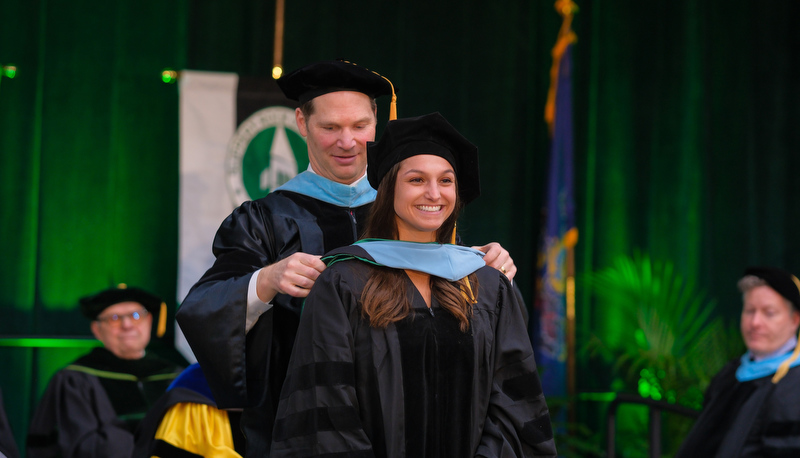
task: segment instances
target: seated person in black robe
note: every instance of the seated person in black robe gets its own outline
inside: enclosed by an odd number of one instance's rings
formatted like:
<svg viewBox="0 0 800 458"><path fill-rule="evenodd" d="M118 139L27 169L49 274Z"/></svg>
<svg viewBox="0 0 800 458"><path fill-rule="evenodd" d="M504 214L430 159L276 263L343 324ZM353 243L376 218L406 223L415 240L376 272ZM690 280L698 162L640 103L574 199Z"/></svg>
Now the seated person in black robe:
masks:
<svg viewBox="0 0 800 458"><path fill-rule="evenodd" d="M452 244L460 207L480 195L477 148L465 139L438 113L420 117L390 121L380 141L368 144L368 179L378 191L366 229L366 239L328 253L323 259L328 265L314 284L305 303L288 372L278 405L271 452L271 457L347 456L352 457L511 457L556 455L550 419L522 314L510 281L499 271L486 266L480 251Z"/></svg>
<svg viewBox="0 0 800 458"><path fill-rule="evenodd" d="M145 351L150 340L153 315L160 317L157 335L163 335L166 325L166 304L158 297L144 290L121 285L80 299L81 311L91 322L92 334L104 344L56 373L51 380L34 415L28 434L27 445L27 457L102 458L131 457L134 445L134 432L147 411L180 372L181 368L175 364Z"/></svg>
<svg viewBox="0 0 800 458"><path fill-rule="evenodd" d="M244 453L244 437L241 432L239 422L241 411L228 411L218 408L208 383L198 363L194 363L185 369L172 383L150 410L142 422L138 433L133 458L149 458L154 456L162 458L214 457L219 458L241 458Z"/></svg>
<svg viewBox="0 0 800 458"><path fill-rule="evenodd" d="M800 361L797 334L800 323L800 283L796 277L782 270L769 267L750 267L737 285L743 294L743 307L741 317L741 330L747 351L742 357L729 363L714 377L706 393L702 412L676 456L681 457L779 457L800 456Z"/></svg>

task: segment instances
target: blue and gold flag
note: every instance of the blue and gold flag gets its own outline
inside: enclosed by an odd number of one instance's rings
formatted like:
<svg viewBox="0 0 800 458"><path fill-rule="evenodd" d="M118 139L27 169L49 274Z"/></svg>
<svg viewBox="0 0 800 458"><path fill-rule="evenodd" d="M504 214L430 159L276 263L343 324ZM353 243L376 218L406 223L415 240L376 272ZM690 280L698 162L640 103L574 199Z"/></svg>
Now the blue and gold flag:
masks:
<svg viewBox="0 0 800 458"><path fill-rule="evenodd" d="M550 161L544 211L545 218L537 266L536 296L531 324L531 336L542 380L544 393L549 396L562 396L568 393L568 371L567 367L570 324L574 315L573 249L577 241L573 187L573 124L572 117L571 48L576 39L570 27L575 5L570 1L558 1L555 8L564 16L564 23L553 51L553 66L551 72L551 86L545 113L551 136Z"/></svg>

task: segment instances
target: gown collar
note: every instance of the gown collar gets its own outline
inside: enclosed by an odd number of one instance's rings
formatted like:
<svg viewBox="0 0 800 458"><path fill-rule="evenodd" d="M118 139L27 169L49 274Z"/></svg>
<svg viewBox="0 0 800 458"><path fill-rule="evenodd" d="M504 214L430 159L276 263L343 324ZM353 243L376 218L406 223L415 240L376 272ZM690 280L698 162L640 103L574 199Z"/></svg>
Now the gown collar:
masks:
<svg viewBox="0 0 800 458"><path fill-rule="evenodd" d="M457 245L433 243L424 243L378 239L365 239L355 243L352 247L363 249L372 259L359 258L351 249L346 252L335 253L322 259L330 264L341 260L350 259L357 259L379 265L399 269L406 269L419 271L451 281L457 281L471 274L486 265L483 259L483 252L471 248Z"/></svg>
<svg viewBox="0 0 800 458"><path fill-rule="evenodd" d="M370 185L368 181L363 177L351 185L338 183L318 175L309 169L299 174L274 190L289 191L304 195L340 207L355 208L375 201L376 192Z"/></svg>
<svg viewBox="0 0 800 458"><path fill-rule="evenodd" d="M765 377L774 374L782 362L792 356L791 352L797 344L797 337L792 337L782 348L772 355L758 361L751 361L752 355L748 350L741 358L741 363L736 372L736 377L738 381L743 382ZM800 357L791 363L789 367L794 367L800 365Z"/></svg>

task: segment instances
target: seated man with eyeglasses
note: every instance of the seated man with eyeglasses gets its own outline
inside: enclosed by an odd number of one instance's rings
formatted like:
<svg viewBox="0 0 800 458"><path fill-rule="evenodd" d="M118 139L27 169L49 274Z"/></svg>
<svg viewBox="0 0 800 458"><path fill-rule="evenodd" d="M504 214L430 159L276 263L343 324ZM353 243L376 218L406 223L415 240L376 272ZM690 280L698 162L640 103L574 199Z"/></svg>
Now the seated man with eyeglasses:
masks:
<svg viewBox="0 0 800 458"><path fill-rule="evenodd" d="M159 319L157 336L163 335L166 324L166 304L158 297L144 290L121 285L80 299L81 312L91 320L91 333L104 344L56 373L51 380L33 417L27 440L27 458L53 457L110 458L131 456L134 446L134 432L149 408L164 392L181 370L176 364L144 351L150 341L154 316Z"/></svg>

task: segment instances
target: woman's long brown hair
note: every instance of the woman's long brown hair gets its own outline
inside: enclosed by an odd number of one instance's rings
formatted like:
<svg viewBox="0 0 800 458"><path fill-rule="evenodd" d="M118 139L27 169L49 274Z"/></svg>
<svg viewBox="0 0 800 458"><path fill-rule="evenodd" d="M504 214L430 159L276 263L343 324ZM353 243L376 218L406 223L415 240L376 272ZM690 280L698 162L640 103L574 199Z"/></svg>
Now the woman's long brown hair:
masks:
<svg viewBox="0 0 800 458"><path fill-rule="evenodd" d="M404 319L411 312L411 303L409 299L404 273L397 269L379 267L374 269L362 293L362 312L369 320L371 326L378 328L385 328L390 324ZM395 189L400 164L398 163L384 176L378 189L376 199L373 204L364 234L365 238L399 239L394 206ZM459 319L461 332L465 332L469 327L469 319L472 314L472 302L463 291L462 282L451 282L439 277L431 276L431 293L441 307ZM456 192L456 201L453 212L436 232L436 242L441 243L449 243L462 206L460 198ZM477 297L477 277L472 273L468 278L472 289L472 297Z"/></svg>

